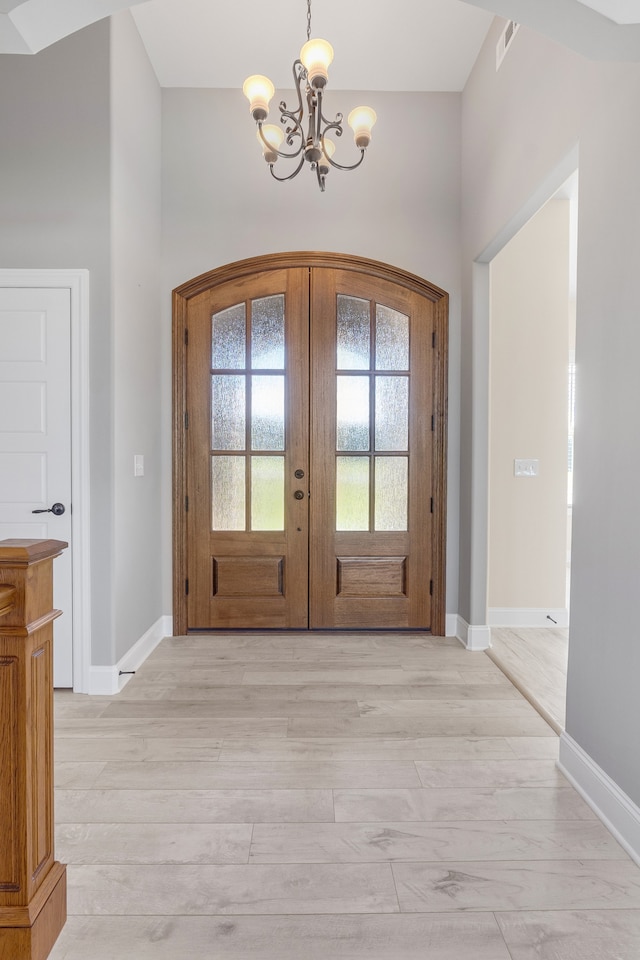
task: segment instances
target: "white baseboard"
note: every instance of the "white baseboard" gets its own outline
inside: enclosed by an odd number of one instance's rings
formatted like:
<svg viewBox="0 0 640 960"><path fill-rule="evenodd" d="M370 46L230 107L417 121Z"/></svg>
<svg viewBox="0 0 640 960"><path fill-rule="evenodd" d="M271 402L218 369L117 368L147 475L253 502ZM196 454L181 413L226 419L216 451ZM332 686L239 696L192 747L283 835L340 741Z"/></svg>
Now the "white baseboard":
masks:
<svg viewBox="0 0 640 960"><path fill-rule="evenodd" d="M640 865L640 809L592 759L571 736L564 732L560 736L559 768L634 861Z"/></svg>
<svg viewBox="0 0 640 960"><path fill-rule="evenodd" d="M567 608L499 608L488 608L488 625L496 627L548 627L567 628L569 624L569 612Z"/></svg>
<svg viewBox="0 0 640 960"><path fill-rule="evenodd" d="M447 613L445 619L445 631L447 637L457 637L458 619L457 614L451 614Z"/></svg>
<svg viewBox="0 0 640 960"><path fill-rule="evenodd" d="M110 666L90 666L89 671L89 688L87 692L92 695L113 696L121 691L131 677L130 671L136 671L164 637L172 635L172 616L162 616L149 628L120 660L117 664Z"/></svg>
<svg viewBox="0 0 640 960"><path fill-rule="evenodd" d="M467 650L474 651L483 651L489 649L491 645L491 637L489 625L470 625L462 618L458 614L455 635Z"/></svg>

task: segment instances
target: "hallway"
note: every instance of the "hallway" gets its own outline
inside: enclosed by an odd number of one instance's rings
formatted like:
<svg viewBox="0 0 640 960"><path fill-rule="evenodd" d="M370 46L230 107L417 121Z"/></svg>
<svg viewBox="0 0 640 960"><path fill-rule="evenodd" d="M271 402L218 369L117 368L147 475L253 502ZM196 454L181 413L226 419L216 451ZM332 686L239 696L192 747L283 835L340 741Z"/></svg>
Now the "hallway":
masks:
<svg viewBox="0 0 640 960"><path fill-rule="evenodd" d="M293 634L196 636L164 640L117 698L89 698L62 691L56 695L56 784L57 858L69 864L68 920L50 960L347 960L636 960L640 953L640 871L554 766L559 742L551 729L485 654L466 652L457 641L418 634Z"/></svg>

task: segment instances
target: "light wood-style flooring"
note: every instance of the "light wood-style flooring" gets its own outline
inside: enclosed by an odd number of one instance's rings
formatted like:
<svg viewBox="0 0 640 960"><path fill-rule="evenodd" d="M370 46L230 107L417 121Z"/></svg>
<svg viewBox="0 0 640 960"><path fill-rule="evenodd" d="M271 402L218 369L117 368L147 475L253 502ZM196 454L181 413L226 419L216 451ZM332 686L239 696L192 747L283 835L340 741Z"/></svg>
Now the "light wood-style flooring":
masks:
<svg viewBox="0 0 640 960"><path fill-rule="evenodd" d="M557 628L492 628L491 629L491 649L487 654L499 666L558 733L565 729L567 672L568 656L568 630Z"/></svg>
<svg viewBox="0 0 640 960"><path fill-rule="evenodd" d="M69 918L50 960L503 960L637 960L640 956L640 871L556 768L558 741L555 733L485 654L466 652L457 641L416 635L304 634L242 635L165 639L117 698L92 698L65 693L56 696L57 857L68 864Z"/></svg>

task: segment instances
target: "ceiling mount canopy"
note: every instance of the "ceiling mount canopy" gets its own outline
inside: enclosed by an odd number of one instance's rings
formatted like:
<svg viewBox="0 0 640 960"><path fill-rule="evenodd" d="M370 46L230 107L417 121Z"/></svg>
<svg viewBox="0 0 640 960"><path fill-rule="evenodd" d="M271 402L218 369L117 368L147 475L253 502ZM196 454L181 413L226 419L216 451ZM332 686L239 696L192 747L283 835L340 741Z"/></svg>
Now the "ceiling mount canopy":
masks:
<svg viewBox="0 0 640 960"><path fill-rule="evenodd" d="M250 112L257 125L257 137L262 147L264 158L274 179L284 182L297 176L306 161L315 172L320 189L324 191L326 178L331 168L342 170L354 170L362 163L376 117L374 110L365 106L357 107L350 112L347 122L354 132L354 141L360 153L360 158L350 165L343 165L333 160L335 145L328 132L340 137L343 132L343 115L339 112L331 122L323 114L324 89L328 81L328 68L333 59L333 49L326 40L311 37L311 0L307 0L307 40L293 64L293 76L299 107L290 111L284 101L279 103L280 125L265 123L269 110L269 103L275 92L274 86L268 78L260 75L250 76L243 85L243 91L250 103ZM279 158L294 161L295 168L288 175L280 176L273 170ZM284 141L285 149L280 149Z"/></svg>

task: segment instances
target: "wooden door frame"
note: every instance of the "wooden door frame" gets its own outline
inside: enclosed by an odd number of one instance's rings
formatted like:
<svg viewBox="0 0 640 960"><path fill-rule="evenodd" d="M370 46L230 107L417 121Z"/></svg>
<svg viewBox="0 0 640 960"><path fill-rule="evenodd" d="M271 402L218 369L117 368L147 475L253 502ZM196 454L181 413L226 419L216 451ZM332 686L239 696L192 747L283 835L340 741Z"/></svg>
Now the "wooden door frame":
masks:
<svg viewBox="0 0 640 960"><path fill-rule="evenodd" d="M177 636L187 634L187 601L185 590L187 571L187 536L185 510L186 478L185 438L184 433L186 402L186 352L185 333L189 300L223 283L264 272L289 268L334 268L380 278L415 291L434 304L433 425L434 437L432 451L433 501L432 576L432 635L445 635L446 509L447 374L448 354L448 294L430 282L396 267L374 260L345 254L303 251L265 255L230 263L189 280L173 290L173 611L173 634Z"/></svg>

